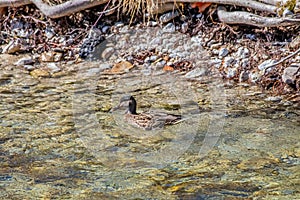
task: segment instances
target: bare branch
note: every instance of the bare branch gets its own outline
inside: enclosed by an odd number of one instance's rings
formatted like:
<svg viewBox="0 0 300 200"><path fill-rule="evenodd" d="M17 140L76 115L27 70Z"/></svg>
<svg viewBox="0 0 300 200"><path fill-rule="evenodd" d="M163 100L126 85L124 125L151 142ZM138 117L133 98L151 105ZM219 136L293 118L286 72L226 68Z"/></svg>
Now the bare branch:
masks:
<svg viewBox="0 0 300 200"><path fill-rule="evenodd" d="M18 7L24 5L30 4L32 3L31 0L0 0L0 7Z"/></svg>
<svg viewBox="0 0 300 200"><path fill-rule="evenodd" d="M246 0L248 1L242 0L179 0L175 2L191 2L189 3L198 2L207 2L219 4L223 4L240 6L245 7L252 8L256 10L269 12L270 13L276 14L277 7L272 5L262 3L257 1L251 0ZM174 2L174 0L161 0L157 2L163 3Z"/></svg>
<svg viewBox="0 0 300 200"><path fill-rule="evenodd" d="M293 57L299 53L300 53L300 48L291 54L285 57L279 61L272 64L266 66L264 70L264 73L266 73L267 69L268 69L275 66L280 64L281 63L282 63L292 57Z"/></svg>
<svg viewBox="0 0 300 200"><path fill-rule="evenodd" d="M269 27L286 26L300 24L300 19L287 18L269 17L264 17L250 13L241 11L229 12L226 11L225 7L219 5L218 10L218 16L220 20L221 21L228 24L245 24L260 27Z"/></svg>
<svg viewBox="0 0 300 200"><path fill-rule="evenodd" d="M66 16L79 11L89 8L106 3L109 0L92 0L94 1L88 0L76 0L68 1L64 3L53 6L49 6L48 4L44 3L40 0L31 0L31 2L35 4L41 11L42 13L51 18L58 18L64 16Z"/></svg>

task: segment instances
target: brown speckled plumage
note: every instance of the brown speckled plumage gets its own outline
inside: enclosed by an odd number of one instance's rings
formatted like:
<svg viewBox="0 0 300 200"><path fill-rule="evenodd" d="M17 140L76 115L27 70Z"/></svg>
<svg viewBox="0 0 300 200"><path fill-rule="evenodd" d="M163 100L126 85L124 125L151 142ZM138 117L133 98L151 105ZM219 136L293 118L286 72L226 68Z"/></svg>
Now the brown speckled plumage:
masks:
<svg viewBox="0 0 300 200"><path fill-rule="evenodd" d="M127 107L128 109L124 117L124 118L127 123L139 128L141 128L145 130L150 130L162 128L165 125L175 124L181 121L181 116L179 115L175 115L158 112L152 112L154 113L149 112L145 113L137 113L136 110L136 100L131 96L126 96L122 98L121 98L119 106L116 108L123 107Z"/></svg>

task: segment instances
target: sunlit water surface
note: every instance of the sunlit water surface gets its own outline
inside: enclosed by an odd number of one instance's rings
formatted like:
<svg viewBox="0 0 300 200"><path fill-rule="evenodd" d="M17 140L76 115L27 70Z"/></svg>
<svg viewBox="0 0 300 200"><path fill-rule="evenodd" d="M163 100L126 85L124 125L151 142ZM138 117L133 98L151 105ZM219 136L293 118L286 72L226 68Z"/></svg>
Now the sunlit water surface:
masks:
<svg viewBox="0 0 300 200"><path fill-rule="evenodd" d="M284 99L280 101L266 101L268 96L255 86L237 85L216 81L209 76L198 81L187 80L180 74L155 71L148 74L141 73L141 69L137 68L122 74L108 74L98 69L99 63L91 62L64 66L65 70L53 74L49 77L34 76L20 67L13 67L6 61L2 60L0 76L0 175L1 199L53 199L57 198L88 199L263 199L298 199L300 194L299 186L300 162L299 138L300 134L299 117L299 109L296 103ZM138 102L138 112L145 112L158 110L181 115L185 118L184 122L153 131L144 131L124 123L123 110L111 112L110 109L118 104L119 99L126 94L134 95Z"/></svg>

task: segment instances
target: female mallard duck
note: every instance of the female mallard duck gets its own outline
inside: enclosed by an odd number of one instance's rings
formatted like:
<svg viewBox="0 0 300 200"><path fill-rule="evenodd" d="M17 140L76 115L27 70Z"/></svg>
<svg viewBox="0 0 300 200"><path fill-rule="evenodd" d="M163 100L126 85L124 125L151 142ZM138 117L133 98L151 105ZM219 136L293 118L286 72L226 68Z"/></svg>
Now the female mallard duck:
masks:
<svg viewBox="0 0 300 200"><path fill-rule="evenodd" d="M124 118L126 122L132 125L145 130L150 130L154 129L161 128L165 125L175 124L181 121L181 119L182 119L180 115L175 115L163 113L137 113L136 110L137 103L133 96L126 96L121 98L120 103L115 109L117 109L123 107L127 107L128 109L125 114Z"/></svg>

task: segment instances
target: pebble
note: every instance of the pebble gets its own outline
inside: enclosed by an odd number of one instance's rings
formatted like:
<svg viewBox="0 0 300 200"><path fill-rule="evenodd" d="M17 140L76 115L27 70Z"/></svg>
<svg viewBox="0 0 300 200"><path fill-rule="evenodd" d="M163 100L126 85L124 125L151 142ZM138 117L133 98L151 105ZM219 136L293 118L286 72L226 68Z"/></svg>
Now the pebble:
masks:
<svg viewBox="0 0 300 200"><path fill-rule="evenodd" d="M282 99L282 97L278 96L271 96L264 99L266 101L276 102L280 102Z"/></svg>
<svg viewBox="0 0 300 200"><path fill-rule="evenodd" d="M219 55L219 50L217 49L212 49L212 51L211 51L213 55Z"/></svg>
<svg viewBox="0 0 300 200"><path fill-rule="evenodd" d="M55 73L61 71L61 70L57 65L56 63L50 62L52 63L48 63L47 66L47 67L51 73Z"/></svg>
<svg viewBox="0 0 300 200"><path fill-rule="evenodd" d="M219 57L224 57L228 55L229 54L229 50L226 48L221 48L219 52Z"/></svg>
<svg viewBox="0 0 300 200"><path fill-rule="evenodd" d="M195 16L195 17L199 19L200 17L201 19L203 15L204 14L200 13Z"/></svg>
<svg viewBox="0 0 300 200"><path fill-rule="evenodd" d="M162 43L162 39L158 37L156 38L154 38L154 39L150 41L150 45L160 45Z"/></svg>
<svg viewBox="0 0 300 200"><path fill-rule="evenodd" d="M248 80L249 78L249 72L245 71L242 71L239 76L239 82L244 82Z"/></svg>
<svg viewBox="0 0 300 200"><path fill-rule="evenodd" d="M163 69L164 65L165 67L166 61L164 60L161 61L156 63L155 68L158 69Z"/></svg>
<svg viewBox="0 0 300 200"><path fill-rule="evenodd" d="M104 32L104 34L108 33L109 29L110 31L110 26L103 26L101 30L103 34Z"/></svg>
<svg viewBox="0 0 300 200"><path fill-rule="evenodd" d="M158 22L154 21L148 21L147 24L147 26L152 27L154 27L158 25Z"/></svg>
<svg viewBox="0 0 300 200"><path fill-rule="evenodd" d="M27 58L25 57L18 60L18 61L14 63L17 67L18 66L31 65L35 63L35 61L31 58Z"/></svg>
<svg viewBox="0 0 300 200"><path fill-rule="evenodd" d="M112 47L107 47L109 48L105 48L102 53L101 55L102 59L106 60L110 58L114 52L116 50Z"/></svg>
<svg viewBox="0 0 300 200"><path fill-rule="evenodd" d="M261 74L255 71L250 73L249 74L249 79L252 83L256 83L259 79L260 81L261 75Z"/></svg>
<svg viewBox="0 0 300 200"><path fill-rule="evenodd" d="M249 58L250 54L250 52L248 48L244 47L239 47L237 53L236 53L238 57L243 58Z"/></svg>
<svg viewBox="0 0 300 200"><path fill-rule="evenodd" d="M205 75L206 74L206 70L203 68L197 68L189 72L184 76L187 78L194 78Z"/></svg>
<svg viewBox="0 0 300 200"><path fill-rule="evenodd" d="M250 63L248 58L244 58L246 59L242 59L241 63L241 67L244 69L248 68L249 64Z"/></svg>
<svg viewBox="0 0 300 200"><path fill-rule="evenodd" d="M46 52L42 53L41 57L40 58L42 62L56 62L61 61L63 55L62 53L50 51L51 52Z"/></svg>
<svg viewBox="0 0 300 200"><path fill-rule="evenodd" d="M231 66L235 64L235 59L232 57L225 57L224 60L224 65L222 65L226 68Z"/></svg>
<svg viewBox="0 0 300 200"><path fill-rule="evenodd" d="M107 63L103 63L99 65L99 68L101 71L112 68L112 65Z"/></svg>
<svg viewBox="0 0 300 200"><path fill-rule="evenodd" d="M149 61L153 62L157 60L158 58L158 56L154 55L153 55L149 57Z"/></svg>
<svg viewBox="0 0 300 200"><path fill-rule="evenodd" d="M116 22L114 26L119 27L123 27L124 25L124 23L122 22Z"/></svg>
<svg viewBox="0 0 300 200"><path fill-rule="evenodd" d="M188 29L188 24L189 23L185 22L181 25L181 31L184 33L186 33Z"/></svg>
<svg viewBox="0 0 300 200"><path fill-rule="evenodd" d="M23 66L25 70L30 71L34 70L36 68L32 65L25 65Z"/></svg>
<svg viewBox="0 0 300 200"><path fill-rule="evenodd" d="M191 42L194 44L202 44L203 42L201 36L196 35L196 36L191 37Z"/></svg>
<svg viewBox="0 0 300 200"><path fill-rule="evenodd" d="M299 75L300 73L300 65L298 66L297 66L292 65L284 69L284 71L282 77L283 82L285 82L287 84L294 84L296 80L297 71Z"/></svg>
<svg viewBox="0 0 300 200"><path fill-rule="evenodd" d="M172 23L168 23L163 29L164 32L172 33L176 31L176 28L174 24Z"/></svg>
<svg viewBox="0 0 300 200"><path fill-rule="evenodd" d="M215 66L213 67L220 68L222 64L222 60L217 58L216 57L213 61L212 59L212 64Z"/></svg>
<svg viewBox="0 0 300 200"><path fill-rule="evenodd" d="M46 37L49 39L53 38L55 35L54 29L52 28L46 27L45 32Z"/></svg>
<svg viewBox="0 0 300 200"><path fill-rule="evenodd" d="M235 68L227 68L227 72L226 77L230 79L231 78L235 77L237 73L237 69Z"/></svg>
<svg viewBox="0 0 300 200"><path fill-rule="evenodd" d="M43 69L36 69L32 71L31 70L30 74L32 77L37 78L42 77L47 78L45 77L50 77L50 73L47 71Z"/></svg>
<svg viewBox="0 0 300 200"><path fill-rule="evenodd" d="M249 39L253 41L256 41L257 37L256 39L256 35L252 34L245 34L245 36L248 40Z"/></svg>
<svg viewBox="0 0 300 200"><path fill-rule="evenodd" d="M177 11L172 12L174 11L170 12L164 14L160 16L159 21L162 23L166 23L170 21L176 17L179 16L179 12Z"/></svg>

